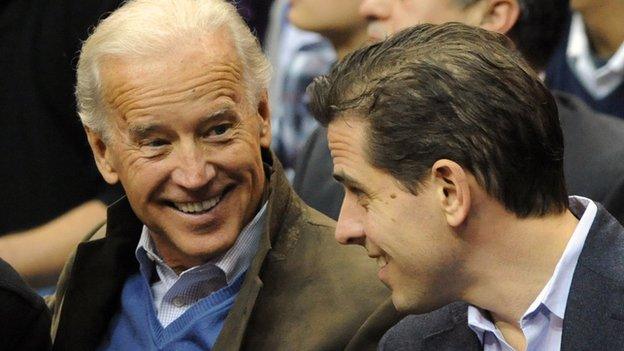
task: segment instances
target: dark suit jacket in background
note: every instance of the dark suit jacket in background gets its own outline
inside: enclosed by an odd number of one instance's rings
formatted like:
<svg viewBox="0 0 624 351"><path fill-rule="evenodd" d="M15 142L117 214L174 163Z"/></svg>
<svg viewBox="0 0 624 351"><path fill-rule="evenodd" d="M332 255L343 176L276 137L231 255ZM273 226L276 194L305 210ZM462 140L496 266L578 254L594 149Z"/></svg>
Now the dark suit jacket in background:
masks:
<svg viewBox="0 0 624 351"><path fill-rule="evenodd" d="M311 135L300 154L295 169L295 175L293 183L293 188L305 203L337 221L344 195L344 190L341 184L336 181L333 177L333 165L330 153L328 147L327 132L326 128L318 127Z"/></svg>
<svg viewBox="0 0 624 351"><path fill-rule="evenodd" d="M595 112L579 99L567 94L554 92L564 137L564 169L568 194L584 196L599 202L615 217L624 224L624 120ZM312 135L304 148L297 167L293 186L295 190L308 205L335 219L338 217L344 193L341 185L332 178L333 165L327 145L326 129L319 127Z"/></svg>
<svg viewBox="0 0 624 351"><path fill-rule="evenodd" d="M569 195L580 195L599 202L615 217L624 224L624 120L596 112L579 99L568 94L560 93L555 93L562 128L564 136L564 167L567 186Z"/></svg>
<svg viewBox="0 0 624 351"><path fill-rule="evenodd" d="M267 214L267 224L263 230L259 248L214 347L213 351L242 350L373 350L384 332L400 319L389 300L390 292L375 278L376 266L359 247L340 246L333 238L334 222L304 204L292 191L279 164L276 160L270 180ZM68 262L61 276L53 305L54 314L52 332L55 350L92 350L99 345L120 305L120 294L127 277L137 272L139 268L134 254L141 232L142 225L132 212L126 199L109 207L106 237L85 242L80 244L73 259Z"/></svg>
<svg viewBox="0 0 624 351"><path fill-rule="evenodd" d="M597 213L589 232L574 272L567 303L563 325L561 351L572 351L624 350L624 228L599 205ZM455 350L481 350L482 348L475 333L467 325L467 305L463 303L455 303L428 314L407 317L388 332L380 342L380 351L407 351L428 350L432 351ZM586 209L578 203L574 203L571 210L578 218Z"/></svg>
<svg viewBox="0 0 624 351"><path fill-rule="evenodd" d="M50 326L50 314L42 298L33 291L6 262L0 259L0 350L31 351L48 350L50 346L49 330Z"/></svg>

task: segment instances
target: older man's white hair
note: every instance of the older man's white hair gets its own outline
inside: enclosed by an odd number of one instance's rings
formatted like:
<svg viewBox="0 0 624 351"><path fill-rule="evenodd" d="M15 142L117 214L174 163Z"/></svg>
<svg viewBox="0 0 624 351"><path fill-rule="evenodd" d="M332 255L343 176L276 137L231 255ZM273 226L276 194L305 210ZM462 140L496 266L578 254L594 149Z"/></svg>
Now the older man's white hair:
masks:
<svg viewBox="0 0 624 351"><path fill-rule="evenodd" d="M100 74L100 64L108 57L136 58L153 57L168 51L173 44L189 38L195 38L213 34L221 28L225 28L230 32L233 42L243 66L243 77L250 103L256 104L267 85L270 77L270 64L262 52L259 43L242 19L233 5L223 0L130 0L97 25L93 32L83 45L78 63L76 93L79 115L83 124L97 133L107 140L106 107L101 95L102 84Z"/></svg>

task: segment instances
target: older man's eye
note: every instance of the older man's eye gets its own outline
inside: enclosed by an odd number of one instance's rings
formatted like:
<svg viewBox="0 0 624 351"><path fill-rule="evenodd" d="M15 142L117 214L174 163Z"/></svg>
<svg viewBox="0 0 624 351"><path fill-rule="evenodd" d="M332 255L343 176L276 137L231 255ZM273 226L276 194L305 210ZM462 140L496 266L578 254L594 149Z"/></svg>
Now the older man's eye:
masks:
<svg viewBox="0 0 624 351"><path fill-rule="evenodd" d="M169 142L167 140L163 139L155 139L151 140L148 140L142 145L150 147L155 148L161 147L169 144Z"/></svg>
<svg viewBox="0 0 624 351"><path fill-rule="evenodd" d="M218 125L210 129L208 133L208 136L221 136L225 134L230 130L232 125L228 123L224 124Z"/></svg>

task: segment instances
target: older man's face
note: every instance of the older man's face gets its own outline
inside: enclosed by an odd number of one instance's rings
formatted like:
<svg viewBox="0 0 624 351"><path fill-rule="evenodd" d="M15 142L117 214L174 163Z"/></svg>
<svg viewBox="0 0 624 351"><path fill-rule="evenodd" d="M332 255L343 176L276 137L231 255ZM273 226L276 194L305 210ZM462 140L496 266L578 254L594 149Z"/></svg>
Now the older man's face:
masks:
<svg viewBox="0 0 624 351"><path fill-rule="evenodd" d="M153 238L160 253L171 267L187 268L199 264L229 249L235 242L242 228L253 218L260 204L265 182L260 150L270 145L270 127L265 98L255 107L246 98L242 67L227 33L220 32L195 42L174 45L170 51L154 58L132 61L110 58L102 66L105 100L111 111L109 118L112 139L105 145L97 140L91 141L96 153L101 155L100 169L109 182L121 181L134 212L154 233Z"/></svg>
<svg viewBox="0 0 624 351"><path fill-rule="evenodd" d="M465 10L457 0L363 0L360 6L360 15L366 18L368 22L368 32L369 38L373 41L379 41L403 29L419 24L427 23L438 24L454 21L475 25L470 17L470 12Z"/></svg>

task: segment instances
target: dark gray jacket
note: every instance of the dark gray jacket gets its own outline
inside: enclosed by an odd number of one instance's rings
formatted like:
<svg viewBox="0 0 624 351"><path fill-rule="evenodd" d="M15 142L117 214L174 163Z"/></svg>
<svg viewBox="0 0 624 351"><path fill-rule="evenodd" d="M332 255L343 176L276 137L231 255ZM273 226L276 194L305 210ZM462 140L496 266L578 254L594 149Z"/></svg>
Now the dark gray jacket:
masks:
<svg viewBox="0 0 624 351"><path fill-rule="evenodd" d="M602 206L598 205L598 211L589 232L575 270L568 298L563 325L561 351L573 351L624 350L624 229ZM385 334L380 344L379 351L403 351L430 350L434 351L453 350L481 350L482 348L475 333L467 325L467 305L463 303L454 303L428 314L408 316ZM573 202L570 210L578 217L584 212L585 208L578 202Z"/></svg>

